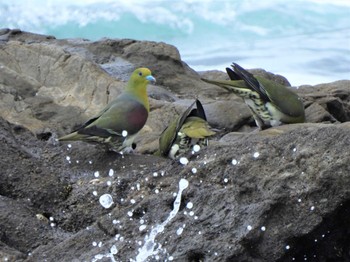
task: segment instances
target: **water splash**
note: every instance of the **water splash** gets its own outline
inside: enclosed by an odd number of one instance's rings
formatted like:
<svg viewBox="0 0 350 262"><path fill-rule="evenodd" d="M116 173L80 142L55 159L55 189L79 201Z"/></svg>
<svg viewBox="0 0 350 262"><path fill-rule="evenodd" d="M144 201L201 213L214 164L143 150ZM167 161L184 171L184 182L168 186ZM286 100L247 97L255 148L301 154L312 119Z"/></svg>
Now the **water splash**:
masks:
<svg viewBox="0 0 350 262"><path fill-rule="evenodd" d="M107 209L110 208L113 204L114 203L113 200L112 196L109 194L104 194L100 196L99 201L102 206Z"/></svg>
<svg viewBox="0 0 350 262"><path fill-rule="evenodd" d="M155 238L156 238L158 234L163 232L165 228L166 225L170 223L171 220L175 217L178 212L180 208L181 202L182 191L188 187L189 183L186 179L181 179L179 182L179 190L173 205L173 209L170 213L166 220L162 223L155 226L153 228L149 234L145 236L144 244L139 250L139 252L136 258L136 260L130 260L133 261L140 262L145 261L150 256L154 254L154 250L156 246Z"/></svg>

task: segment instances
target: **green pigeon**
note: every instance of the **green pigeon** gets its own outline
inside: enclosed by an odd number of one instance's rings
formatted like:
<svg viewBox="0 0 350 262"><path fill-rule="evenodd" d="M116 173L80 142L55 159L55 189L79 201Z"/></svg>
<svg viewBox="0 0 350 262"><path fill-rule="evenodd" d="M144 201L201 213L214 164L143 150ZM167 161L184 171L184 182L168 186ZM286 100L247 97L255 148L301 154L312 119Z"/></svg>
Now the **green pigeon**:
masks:
<svg viewBox="0 0 350 262"><path fill-rule="evenodd" d="M305 114L303 102L299 96L287 87L275 82L259 76L254 76L236 63L232 63L233 70L229 68L225 68L231 80L215 80L201 79L206 82L217 85L226 89L243 98L245 102L251 110L256 123L260 130L262 130L272 126L277 126L282 124L299 123L305 122Z"/></svg>
<svg viewBox="0 0 350 262"><path fill-rule="evenodd" d="M206 120L206 117L203 106L199 100L195 100L187 109L183 114L178 116L161 134L159 141L159 149L155 154L160 155L173 159L190 151L192 146L196 152L200 149L200 146L206 146L208 143L208 137L214 135L215 133L210 127ZM196 108L193 108L194 104L196 104Z"/></svg>
<svg viewBox="0 0 350 262"><path fill-rule="evenodd" d="M119 152L131 147L135 148L136 146L133 141L137 134L143 127L147 120L149 112L149 102L147 92L147 85L151 82L156 82L155 78L151 75L151 71L147 68L137 68L132 74L125 89L116 99L112 101L98 114L89 120L78 129L71 133L58 139L60 141L80 141L101 143L107 145L108 149Z"/></svg>

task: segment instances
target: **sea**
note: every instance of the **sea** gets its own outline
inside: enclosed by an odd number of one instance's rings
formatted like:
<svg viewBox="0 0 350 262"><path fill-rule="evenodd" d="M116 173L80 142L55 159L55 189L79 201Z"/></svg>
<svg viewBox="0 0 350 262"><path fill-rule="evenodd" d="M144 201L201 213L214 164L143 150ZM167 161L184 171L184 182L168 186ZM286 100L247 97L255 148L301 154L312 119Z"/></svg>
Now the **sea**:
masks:
<svg viewBox="0 0 350 262"><path fill-rule="evenodd" d="M36 33L52 35L58 38L83 38L95 41L103 38L148 40L168 43L177 47L184 62L197 71L212 70L225 70L233 61L246 68L262 68L268 71L285 76L294 86L307 84L312 85L350 78L350 0L197 0L39 0L0 0L0 28L15 28Z"/></svg>

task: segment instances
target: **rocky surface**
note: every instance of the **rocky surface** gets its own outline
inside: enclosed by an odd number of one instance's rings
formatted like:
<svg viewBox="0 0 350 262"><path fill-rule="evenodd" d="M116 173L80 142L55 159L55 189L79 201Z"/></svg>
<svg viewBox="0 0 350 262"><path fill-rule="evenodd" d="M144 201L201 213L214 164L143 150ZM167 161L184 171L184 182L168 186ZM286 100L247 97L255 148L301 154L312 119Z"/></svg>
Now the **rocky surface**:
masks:
<svg viewBox="0 0 350 262"><path fill-rule="evenodd" d="M225 73L216 71L196 73L183 62L177 49L164 43L104 39L94 42L82 39L60 39L13 30L3 29L0 33L0 117L1 169L0 192L0 261L147 261L273 261L349 261L350 179L350 80L345 80L313 86L302 86L295 90L302 98L306 108L307 124L286 125L257 132L249 111L239 98L217 87L201 82L200 76L226 78ZM156 86L150 86L151 112L149 119L140 136L135 154L127 155L106 152L101 147L77 142L70 145L54 142L57 136L68 132L94 114L120 92L133 69L140 66L149 66L158 82ZM202 101L210 124L220 130L209 146L190 158L190 162L184 166L177 162L151 155L157 147L159 134L175 115L185 109L197 96ZM260 69L252 71L288 85L287 79ZM99 202L99 197L107 193L113 197L113 205L106 209ZM188 181L188 187L179 189ZM177 194L180 202L174 202Z"/></svg>

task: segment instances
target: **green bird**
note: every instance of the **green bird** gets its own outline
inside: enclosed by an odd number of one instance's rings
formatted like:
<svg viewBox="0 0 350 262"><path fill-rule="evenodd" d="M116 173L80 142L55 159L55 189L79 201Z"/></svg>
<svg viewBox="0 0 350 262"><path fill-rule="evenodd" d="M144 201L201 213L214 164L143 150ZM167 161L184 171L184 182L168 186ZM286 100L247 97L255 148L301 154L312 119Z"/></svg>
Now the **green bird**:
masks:
<svg viewBox="0 0 350 262"><path fill-rule="evenodd" d="M199 100L195 100L182 115L179 115L168 127L164 129L159 139L159 149L155 154L160 155L173 159L190 151L192 146L199 145L193 150L195 151L199 150L200 146L207 146L208 142L208 137L214 135L215 133L210 127L206 120L206 117L203 106ZM194 104L196 104L196 108L193 108Z"/></svg>
<svg viewBox="0 0 350 262"><path fill-rule="evenodd" d="M156 82L155 78L151 75L151 71L147 68L137 68L132 74L125 89L116 99L112 101L98 114L89 120L78 129L71 133L58 139L60 141L80 141L101 143L107 145L108 149L119 152L129 147L135 148L136 146L133 141L137 134L143 127L147 120L150 108L147 92L147 85L151 82Z"/></svg>
<svg viewBox="0 0 350 262"><path fill-rule="evenodd" d="M272 126L277 126L282 124L297 123L301 123L305 122L305 115L304 106L300 97L290 89L280 84L262 77L254 76L236 63L232 63L233 70L229 68L225 68L231 80L226 81L202 79L206 82L217 85L226 89L243 98L245 102L251 110L256 123L260 130L262 130Z"/></svg>

